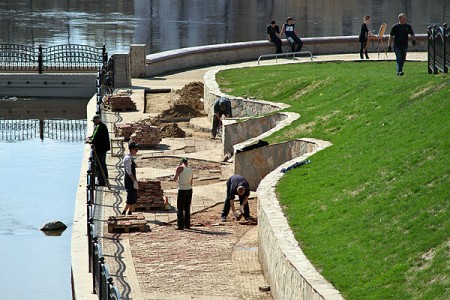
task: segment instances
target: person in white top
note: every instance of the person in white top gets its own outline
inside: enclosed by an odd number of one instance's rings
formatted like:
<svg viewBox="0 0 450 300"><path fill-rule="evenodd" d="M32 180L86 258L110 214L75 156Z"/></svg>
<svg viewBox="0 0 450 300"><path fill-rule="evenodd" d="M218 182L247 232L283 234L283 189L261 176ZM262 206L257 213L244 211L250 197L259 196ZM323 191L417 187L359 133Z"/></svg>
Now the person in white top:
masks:
<svg viewBox="0 0 450 300"><path fill-rule="evenodd" d="M188 167L188 160L184 157L180 162L180 163L175 172L174 179L176 181L178 181L177 210L177 230L190 229L190 209L192 197L193 170Z"/></svg>
<svg viewBox="0 0 450 300"><path fill-rule="evenodd" d="M138 187L138 182L136 176L136 164L134 158L138 151L139 144L132 142L129 145L129 149L130 153L124 157L123 163L125 170L125 174L124 183L127 194L126 206L122 212L122 215L125 215L128 210L128 215L132 215L132 210L134 210L134 206L137 201L138 191L139 185Z"/></svg>

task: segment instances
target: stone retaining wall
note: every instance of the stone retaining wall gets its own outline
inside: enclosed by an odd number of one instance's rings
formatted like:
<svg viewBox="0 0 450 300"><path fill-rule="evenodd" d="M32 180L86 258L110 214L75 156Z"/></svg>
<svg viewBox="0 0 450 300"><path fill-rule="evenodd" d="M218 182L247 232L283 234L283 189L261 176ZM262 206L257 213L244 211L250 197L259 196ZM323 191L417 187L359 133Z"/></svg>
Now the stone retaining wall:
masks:
<svg viewBox="0 0 450 300"><path fill-rule="evenodd" d="M252 190L257 190L258 198L258 222L259 228L258 245L259 259L271 288L271 293L275 299L342 299L340 293L318 273L303 253L290 228L279 204L275 190L276 185L282 174L280 170L306 158L331 144L327 142L310 139L298 139L255 149L250 151L235 153L234 159L235 169L235 174L241 174L248 180ZM225 120L223 136L224 146L224 153L233 148L238 149L265 137L286 126L300 116L295 113L283 112L276 114L270 114L264 117L247 119L243 121ZM238 98L241 102L221 92L215 79L215 74L220 70L214 70L206 73L204 78L205 86L205 109L212 118L212 105L218 97L225 96L233 100L233 116L260 114L264 111L274 111L289 107L284 104ZM260 126L265 127L273 129L261 134L262 128L258 130L251 128ZM245 141L233 147L234 142L245 140ZM252 106L248 109L244 108L247 104ZM278 124L273 128L274 122Z"/></svg>
<svg viewBox="0 0 450 300"><path fill-rule="evenodd" d="M304 139L298 139L275 144L274 144L247 151L235 153L234 160L234 174L240 174L246 178L250 185L250 190L256 190L262 179L268 174L282 164L302 155L316 151L317 147L317 144Z"/></svg>
<svg viewBox="0 0 450 300"><path fill-rule="evenodd" d="M226 97L230 99L232 106L232 114L234 118L253 117L278 111L289 107L289 105L261 100L249 99L245 99L241 97L234 97L221 92L216 81L216 75L220 70L228 69L225 67L215 70L207 71L204 77L204 109L207 114L209 119L212 119L214 113L213 110L213 106L217 99L221 97Z"/></svg>
<svg viewBox="0 0 450 300"><path fill-rule="evenodd" d="M241 149L258 141L287 126L300 117L299 114L290 112L281 112L260 117L250 118L229 123L224 120L223 141L224 154L229 153L233 155L236 149Z"/></svg>
<svg viewBox="0 0 450 300"><path fill-rule="evenodd" d="M242 120L229 124L224 124L224 130L222 140L223 142L224 154L229 153L234 154L234 145L241 143L250 139L258 136L270 130L275 127L278 122L286 118L286 116L282 114L273 114L268 116L252 118Z"/></svg>
<svg viewBox="0 0 450 300"><path fill-rule="evenodd" d="M258 198L258 225L260 229L258 231L258 251L259 259L271 288L271 292L274 299L318 299L343 299L340 293L329 283L325 280L309 261L303 253L285 217L278 200L275 191L277 183L283 175L281 169L304 160L316 152L330 145L330 143L311 139L303 140L309 144L315 144L308 150L314 150L304 155L291 160L281 165L270 173L261 181L257 190Z"/></svg>

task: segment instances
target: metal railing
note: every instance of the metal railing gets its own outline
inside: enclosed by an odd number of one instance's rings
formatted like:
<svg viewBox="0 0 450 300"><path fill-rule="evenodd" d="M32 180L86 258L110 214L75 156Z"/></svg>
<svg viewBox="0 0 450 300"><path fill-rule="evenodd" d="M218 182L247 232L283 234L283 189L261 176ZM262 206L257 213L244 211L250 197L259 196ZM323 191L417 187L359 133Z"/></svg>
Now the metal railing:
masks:
<svg viewBox="0 0 450 300"><path fill-rule="evenodd" d="M22 141L36 138L40 138L41 140L48 139L59 140L71 142L79 142L85 140L87 125L86 120L50 119L46 120L42 119L24 119L18 120L0 119L0 141Z"/></svg>
<svg viewBox="0 0 450 300"><path fill-rule="evenodd" d="M103 97L102 92L102 88L101 90L103 79L103 73L101 69L99 69L97 74L96 83L97 92L96 111L96 115L101 115L101 111L102 97Z"/></svg>
<svg viewBox="0 0 450 300"><path fill-rule="evenodd" d="M260 63L261 58L275 57L276 62L278 61L278 57L288 56L292 56L294 59L295 55L298 55L305 54L309 55L311 61L313 61L313 56L311 52L309 51L301 51L297 52L292 52L282 53L272 54L260 55L258 58L258 66Z"/></svg>
<svg viewBox="0 0 450 300"><path fill-rule="evenodd" d="M108 55L106 51L106 46L100 47L94 47L85 45L73 44L69 44L46 47L40 45L36 48L28 46L13 44L0 44L0 70L15 71L38 71L41 75L44 71L48 72L55 71L95 71L106 63L108 59Z"/></svg>
<svg viewBox="0 0 450 300"><path fill-rule="evenodd" d="M428 74L437 74L439 71L443 73L448 73L450 62L450 29L447 24L439 25L428 26Z"/></svg>
<svg viewBox="0 0 450 300"><path fill-rule="evenodd" d="M96 166L96 162L94 158L93 152L92 150L89 159L89 164L87 174L87 206L87 229L88 241L89 263L89 272L92 273L92 292L98 295L99 300L120 300L121 298L119 291L113 284L113 280L109 273L107 265L103 256L98 238L96 235L96 228L94 222L95 188Z"/></svg>

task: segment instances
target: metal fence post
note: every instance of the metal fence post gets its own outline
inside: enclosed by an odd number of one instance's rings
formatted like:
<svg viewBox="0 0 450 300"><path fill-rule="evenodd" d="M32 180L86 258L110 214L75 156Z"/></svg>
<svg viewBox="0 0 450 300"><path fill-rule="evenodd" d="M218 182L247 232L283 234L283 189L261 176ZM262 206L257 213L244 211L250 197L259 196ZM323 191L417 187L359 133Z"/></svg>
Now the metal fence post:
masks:
<svg viewBox="0 0 450 300"><path fill-rule="evenodd" d="M89 264L88 262L89 268L89 273L92 273L93 271L93 259L94 253L93 249L94 245L94 237L95 229L94 225L93 218L90 218L88 221L89 230L88 231L88 247L89 257L88 255Z"/></svg>
<svg viewBox="0 0 450 300"><path fill-rule="evenodd" d="M104 263L104 258L102 255L98 260L98 267L99 265L98 272L98 287L99 293L98 291L99 300L103 300L103 294L105 287L103 286L104 284L102 278L102 272Z"/></svg>
<svg viewBox="0 0 450 300"><path fill-rule="evenodd" d="M43 72L43 58L42 45L39 45L38 52L38 70L39 74L42 74Z"/></svg>
<svg viewBox="0 0 450 300"><path fill-rule="evenodd" d="M427 41L428 39L427 48L427 57L428 65L427 63L428 74L432 74L431 65L431 43L430 45L431 37L431 26L428 26L427 31Z"/></svg>
<svg viewBox="0 0 450 300"><path fill-rule="evenodd" d="M108 55L106 51L106 45L103 45L102 50L102 61L103 65L107 63L108 59Z"/></svg>
<svg viewBox="0 0 450 300"><path fill-rule="evenodd" d="M433 25L432 32L432 46L431 46L433 50L432 57L432 72L433 74L437 74L436 59L436 50L435 46L436 42L436 25Z"/></svg>
<svg viewBox="0 0 450 300"><path fill-rule="evenodd" d="M92 273L93 293L93 294L97 294L96 287L96 281L99 271L98 252L98 239L97 237L93 237L93 242L92 246L93 246L92 265L93 268Z"/></svg>
<svg viewBox="0 0 450 300"><path fill-rule="evenodd" d="M448 35L447 37L448 32L448 28L446 23L444 23L442 27L443 27L443 68L444 73L448 73L448 65L446 64L450 63L450 62L447 61L447 55L446 55L448 50L446 46L447 43L449 38L450 38Z"/></svg>

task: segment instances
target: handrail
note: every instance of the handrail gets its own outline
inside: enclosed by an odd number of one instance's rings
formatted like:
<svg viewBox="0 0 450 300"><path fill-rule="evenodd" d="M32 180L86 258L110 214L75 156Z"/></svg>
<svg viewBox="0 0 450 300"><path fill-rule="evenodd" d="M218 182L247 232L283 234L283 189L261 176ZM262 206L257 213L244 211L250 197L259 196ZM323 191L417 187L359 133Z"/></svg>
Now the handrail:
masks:
<svg viewBox="0 0 450 300"><path fill-rule="evenodd" d="M101 115L101 111L102 95L101 87L102 83L102 77L103 77L101 68L100 70L99 68L97 75L96 82L97 92L96 113L97 115Z"/></svg>
<svg viewBox="0 0 450 300"><path fill-rule="evenodd" d="M88 246L89 273L92 273L92 293L98 295L99 300L120 300L121 298L119 291L113 284L113 280L109 274L108 267L102 254L98 238L96 235L94 220L94 212L93 205L95 205L95 179L96 171L95 160L93 156L93 151L90 151L89 164L87 174L86 198L87 212L87 224Z"/></svg>
<svg viewBox="0 0 450 300"><path fill-rule="evenodd" d="M297 52L292 52L284 53L270 54L260 55L258 58L258 66L260 63L261 58L271 57L275 57L277 63L277 61L279 56L288 56L292 55L294 57L299 54L309 54L311 62L312 60L313 62L313 56L311 52L309 51L301 51Z"/></svg>
<svg viewBox="0 0 450 300"><path fill-rule="evenodd" d="M76 71L92 71L107 63L108 57L106 50L106 46L100 47L95 47L86 45L72 44L68 44L45 47L41 45L36 48L29 46L14 44L0 44L0 69L5 70L32 71L38 71L40 75L45 71L61 71L65 70Z"/></svg>

